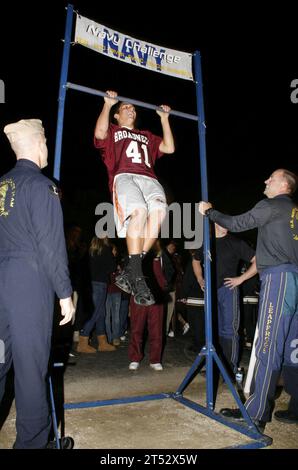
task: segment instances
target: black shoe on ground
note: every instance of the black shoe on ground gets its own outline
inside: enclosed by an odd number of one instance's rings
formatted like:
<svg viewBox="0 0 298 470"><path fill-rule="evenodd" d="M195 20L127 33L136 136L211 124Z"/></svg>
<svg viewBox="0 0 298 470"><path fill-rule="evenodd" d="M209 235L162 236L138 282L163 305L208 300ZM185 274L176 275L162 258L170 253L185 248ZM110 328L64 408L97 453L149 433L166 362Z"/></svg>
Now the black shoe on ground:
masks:
<svg viewBox="0 0 298 470"><path fill-rule="evenodd" d="M254 424L255 424L259 431L259 432L264 433L265 427L267 423L265 421L257 420L253 420Z"/></svg>
<svg viewBox="0 0 298 470"><path fill-rule="evenodd" d="M244 419L240 410L241 409L223 408L221 409L220 410L220 414L225 417L227 418L231 418L238 421L244 421Z"/></svg>
<svg viewBox="0 0 298 470"><path fill-rule="evenodd" d="M274 415L275 419L282 422L289 424L298 424L298 416L288 410L279 410L274 413Z"/></svg>
<svg viewBox="0 0 298 470"><path fill-rule="evenodd" d="M223 408L220 410L220 414L225 417L233 420L237 422L244 422L245 420L241 413L240 409ZM260 432L263 433L266 425L266 422L252 418L252 420Z"/></svg>
<svg viewBox="0 0 298 470"><path fill-rule="evenodd" d="M115 282L116 286L118 287L125 292L129 294L132 292L132 283L130 275L130 271L126 268L122 271L122 273L117 276L116 275Z"/></svg>
<svg viewBox="0 0 298 470"><path fill-rule="evenodd" d="M149 306L154 304L155 302L154 298L152 294L147 285L144 277L137 277L132 283L132 293L134 297L134 302L139 305L145 306Z"/></svg>

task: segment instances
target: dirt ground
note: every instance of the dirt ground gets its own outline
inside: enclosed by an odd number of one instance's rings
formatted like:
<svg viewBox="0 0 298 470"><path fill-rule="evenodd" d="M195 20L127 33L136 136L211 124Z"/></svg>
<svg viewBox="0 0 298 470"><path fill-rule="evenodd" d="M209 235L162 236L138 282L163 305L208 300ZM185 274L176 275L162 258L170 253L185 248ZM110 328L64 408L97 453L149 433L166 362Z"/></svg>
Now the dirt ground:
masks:
<svg viewBox="0 0 298 470"><path fill-rule="evenodd" d="M76 449L216 449L229 448L249 442L249 438L169 398L163 399L80 409L64 410L65 435L73 437ZM127 341L122 343L116 352L98 353L94 355L79 355L71 360L64 373L64 391L61 387L62 379L62 370L56 369L53 374L54 380L58 383L56 408L59 408L59 401L63 400L63 393L65 403L115 399L126 397L142 397L146 395L175 392L187 373L195 357L188 349L189 338L179 335L174 338L168 338L163 358L164 370L160 372L152 371L146 356L137 372L128 371ZM265 434L273 438L273 444L265 449L298 449L298 428L297 424L285 425L273 419L267 426ZM15 436L15 408L13 403L0 433L0 449L12 448ZM198 374L185 391L183 396L205 406L206 381L204 375ZM221 381L218 390L215 410L228 406L236 406L231 393L226 385ZM287 409L288 397L283 391L276 402L276 409ZM242 364L247 368L248 353L243 355Z"/></svg>

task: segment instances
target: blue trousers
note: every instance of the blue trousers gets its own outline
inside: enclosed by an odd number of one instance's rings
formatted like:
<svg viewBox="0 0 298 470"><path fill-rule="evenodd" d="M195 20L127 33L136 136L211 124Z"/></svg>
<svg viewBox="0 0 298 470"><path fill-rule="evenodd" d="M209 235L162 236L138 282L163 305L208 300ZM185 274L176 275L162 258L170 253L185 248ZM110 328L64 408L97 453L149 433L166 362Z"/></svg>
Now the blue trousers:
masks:
<svg viewBox="0 0 298 470"><path fill-rule="evenodd" d="M108 342L112 342L113 339L120 338L120 315L121 293L119 292L107 293L106 304L106 315L105 320L106 330Z"/></svg>
<svg viewBox="0 0 298 470"><path fill-rule="evenodd" d="M47 445L51 424L47 396L47 375L51 341L53 314L54 293L45 274L36 259L0 257L0 338L4 345L4 358L0 362L0 383L4 384L7 374L13 362L15 378L14 382L16 410L16 428L17 434L14 447L20 449L25 448L30 449L43 448ZM0 385L2 391L4 387Z"/></svg>
<svg viewBox="0 0 298 470"><path fill-rule="evenodd" d="M80 332L81 336L87 336L89 337L95 326L97 336L106 334L105 323L106 307L105 307L107 291L107 283L99 282L92 281L92 296L94 309L91 317L84 325Z"/></svg>
<svg viewBox="0 0 298 470"><path fill-rule="evenodd" d="M298 356L297 352L298 342L298 268L293 265L287 264L264 270L261 275L261 286L258 321L259 332L256 344L256 362L252 387L252 394L245 403L248 412L252 418L258 419L266 422L271 420L276 385L282 368L286 393L291 394L291 403L298 403Z"/></svg>
<svg viewBox="0 0 298 470"><path fill-rule="evenodd" d="M226 286L222 286L217 291L218 313L218 330L219 340L224 356L234 373L237 371L239 356L239 337L238 333L240 320L239 292L238 288L230 289Z"/></svg>

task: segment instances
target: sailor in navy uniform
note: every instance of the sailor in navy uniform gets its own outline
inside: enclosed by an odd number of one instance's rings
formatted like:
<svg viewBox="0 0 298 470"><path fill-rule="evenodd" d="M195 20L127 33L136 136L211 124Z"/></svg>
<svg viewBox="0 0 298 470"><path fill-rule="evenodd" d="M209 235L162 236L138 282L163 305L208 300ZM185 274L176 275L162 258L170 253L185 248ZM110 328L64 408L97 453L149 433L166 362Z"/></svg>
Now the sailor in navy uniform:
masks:
<svg viewBox="0 0 298 470"><path fill-rule="evenodd" d="M41 120L30 119L7 125L4 130L17 157L17 163L12 170L0 178L0 337L2 344L0 360L0 390L3 390L3 383L12 363L14 367L15 377L16 426L17 433L14 448L46 448L51 424L48 406L46 380L50 350L53 315L54 291L60 300L62 319L60 324L64 324L71 320L74 310L71 298L72 290L69 277L64 235L62 212L57 188L52 181L41 174L41 169L47 165L47 147Z"/></svg>

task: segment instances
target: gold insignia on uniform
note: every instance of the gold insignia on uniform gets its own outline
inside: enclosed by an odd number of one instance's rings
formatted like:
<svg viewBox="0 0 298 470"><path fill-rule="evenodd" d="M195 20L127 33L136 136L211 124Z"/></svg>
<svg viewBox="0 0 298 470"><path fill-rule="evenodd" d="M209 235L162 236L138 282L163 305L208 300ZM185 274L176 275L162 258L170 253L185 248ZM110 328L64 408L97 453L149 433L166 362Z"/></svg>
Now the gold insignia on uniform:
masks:
<svg viewBox="0 0 298 470"><path fill-rule="evenodd" d="M296 207L295 206L292 210L291 214L290 223L290 227L292 234L294 240L297 241L298 239L298 208Z"/></svg>
<svg viewBox="0 0 298 470"><path fill-rule="evenodd" d="M7 180L2 180L0 183L0 217L2 216L7 217L9 214L11 208L14 207L15 199L15 184L13 180L11 179L5 179Z"/></svg>
<svg viewBox="0 0 298 470"><path fill-rule="evenodd" d="M54 185L49 185L49 188L52 193L58 196L59 196L59 192L57 187Z"/></svg>

